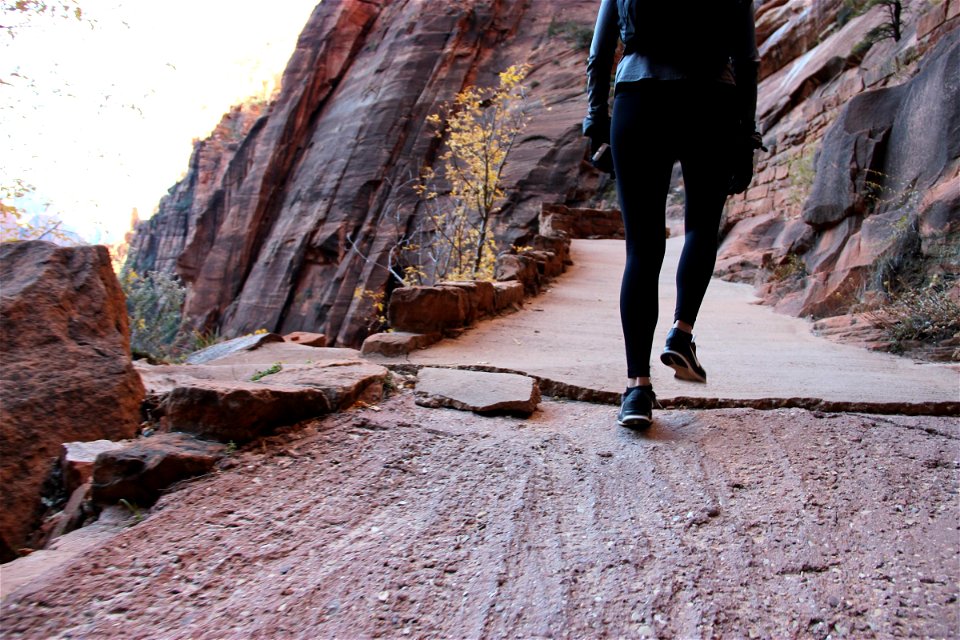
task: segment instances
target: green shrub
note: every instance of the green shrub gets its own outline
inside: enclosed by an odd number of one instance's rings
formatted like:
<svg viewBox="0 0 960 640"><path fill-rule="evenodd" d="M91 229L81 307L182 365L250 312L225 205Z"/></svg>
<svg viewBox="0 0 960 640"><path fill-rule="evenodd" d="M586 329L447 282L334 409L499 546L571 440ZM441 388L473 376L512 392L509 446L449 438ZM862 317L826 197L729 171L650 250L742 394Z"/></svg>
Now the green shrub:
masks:
<svg viewBox="0 0 960 640"><path fill-rule="evenodd" d="M807 273L805 264L802 258L798 255L794 253L787 253L781 262L773 268L768 281L776 281L781 282L794 277L801 278L806 277Z"/></svg>
<svg viewBox="0 0 960 640"><path fill-rule="evenodd" d="M803 148L788 161L788 173L791 179L791 187L789 193L789 202L794 205L800 206L805 202L811 191L816 177L816 168L815 163L816 149L813 145Z"/></svg>
<svg viewBox="0 0 960 640"><path fill-rule="evenodd" d="M949 287L937 278L927 286L918 290L906 290L893 297L888 304L882 305L870 313L869 317L878 328L882 329L891 343L893 351L903 351L903 342L916 341L933 344L951 338L960 332L960 306L949 295Z"/></svg>
<svg viewBox="0 0 960 640"><path fill-rule="evenodd" d="M181 329L182 311L186 290L175 276L155 271L141 275L126 266L121 273L120 282L125 294L131 334L131 352L135 358L144 357L152 361L171 361L189 348Z"/></svg>
<svg viewBox="0 0 960 640"><path fill-rule="evenodd" d="M589 51L593 37L593 29L573 21L560 21L554 18L548 27L547 34L550 37L561 36L573 45L576 50Z"/></svg>

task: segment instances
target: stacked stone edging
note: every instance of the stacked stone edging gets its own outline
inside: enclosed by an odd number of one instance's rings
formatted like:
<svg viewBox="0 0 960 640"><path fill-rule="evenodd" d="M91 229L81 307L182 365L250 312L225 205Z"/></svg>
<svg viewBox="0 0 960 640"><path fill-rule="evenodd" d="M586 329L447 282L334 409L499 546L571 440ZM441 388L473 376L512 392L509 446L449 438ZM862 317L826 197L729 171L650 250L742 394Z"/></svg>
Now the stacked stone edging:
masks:
<svg viewBox="0 0 960 640"><path fill-rule="evenodd" d="M624 239L624 229L621 212L616 209L605 209L571 208L564 205L543 203L539 219L540 233L549 236L564 235L568 238L577 239Z"/></svg>
<svg viewBox="0 0 960 640"><path fill-rule="evenodd" d="M442 282L432 286L401 287L392 293L386 314L391 332L373 334L366 339L361 350L363 355L378 354L390 357L404 355L414 350L424 348L473 324L479 319L519 309L525 297L538 295L547 283L561 275L572 262L570 255L571 238L623 238L622 219L618 210L574 209L563 205L546 203L541 206L540 233L531 238L529 246L498 256L495 268L495 281Z"/></svg>

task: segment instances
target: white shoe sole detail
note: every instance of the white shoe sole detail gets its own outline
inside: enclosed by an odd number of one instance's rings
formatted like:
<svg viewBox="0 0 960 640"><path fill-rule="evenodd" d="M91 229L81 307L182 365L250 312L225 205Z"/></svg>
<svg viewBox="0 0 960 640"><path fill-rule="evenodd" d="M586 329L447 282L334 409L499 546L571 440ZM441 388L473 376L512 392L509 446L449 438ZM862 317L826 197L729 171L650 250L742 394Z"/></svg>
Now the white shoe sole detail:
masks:
<svg viewBox="0 0 960 640"><path fill-rule="evenodd" d="M642 415L637 415L635 416L629 416L623 419L619 418L617 420L618 425L626 427L643 426L652 424L652 419Z"/></svg>
<svg viewBox="0 0 960 640"><path fill-rule="evenodd" d="M695 370L691 367L689 360L683 355L677 352L671 350L665 349L661 355L661 362L674 369L676 377L688 381L699 382L706 383L706 378L697 374ZM699 362L696 358L695 354L692 354L697 366L702 369ZM680 363L673 361L673 358L679 359Z"/></svg>

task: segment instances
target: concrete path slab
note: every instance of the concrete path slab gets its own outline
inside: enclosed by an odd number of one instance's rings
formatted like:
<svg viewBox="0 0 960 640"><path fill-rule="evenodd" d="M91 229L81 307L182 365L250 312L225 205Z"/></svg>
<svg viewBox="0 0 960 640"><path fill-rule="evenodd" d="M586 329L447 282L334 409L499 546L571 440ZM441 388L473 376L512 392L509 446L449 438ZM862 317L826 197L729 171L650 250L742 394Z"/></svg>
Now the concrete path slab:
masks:
<svg viewBox="0 0 960 640"><path fill-rule="evenodd" d="M419 370L416 388L417 404L427 407L448 407L460 410L491 414L498 413L528 416L534 412L541 399L539 387L533 378L514 374L498 373L427 367Z"/></svg>
<svg viewBox="0 0 960 640"><path fill-rule="evenodd" d="M714 279L708 291L696 330L699 356L708 372L708 385L675 380L673 371L660 364L658 355L671 324L675 299L674 278L683 238L668 239L667 254L660 280L660 323L655 335L652 373L655 389L662 400L683 397L729 399L734 400L815 398L830 402L865 403L923 403L960 401L960 366L920 363L901 357L836 343L813 335L808 321L776 313L769 307L758 305L751 286ZM447 340L398 360L426 366L488 366L516 371L598 391L622 392L626 376L618 303L624 255L623 240L574 240L571 248L574 265L543 294L526 302L523 311L480 323L455 340Z"/></svg>

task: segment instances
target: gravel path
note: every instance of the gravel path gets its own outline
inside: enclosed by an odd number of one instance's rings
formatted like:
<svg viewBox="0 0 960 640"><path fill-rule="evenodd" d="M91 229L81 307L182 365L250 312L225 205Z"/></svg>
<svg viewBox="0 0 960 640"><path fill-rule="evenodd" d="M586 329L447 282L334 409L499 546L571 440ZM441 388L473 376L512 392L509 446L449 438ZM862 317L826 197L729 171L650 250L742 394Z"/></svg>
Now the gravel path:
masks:
<svg viewBox="0 0 960 640"><path fill-rule="evenodd" d="M802 410L663 411L647 435L615 427L613 407L550 400L529 420L420 408L406 392L373 409L361 409L289 430L233 455L224 469L170 493L145 518L81 559L25 587L3 602L0 627L5 638L284 638L443 637L457 638L618 637L698 638L957 637L959 576L958 419L814 413Z"/></svg>

